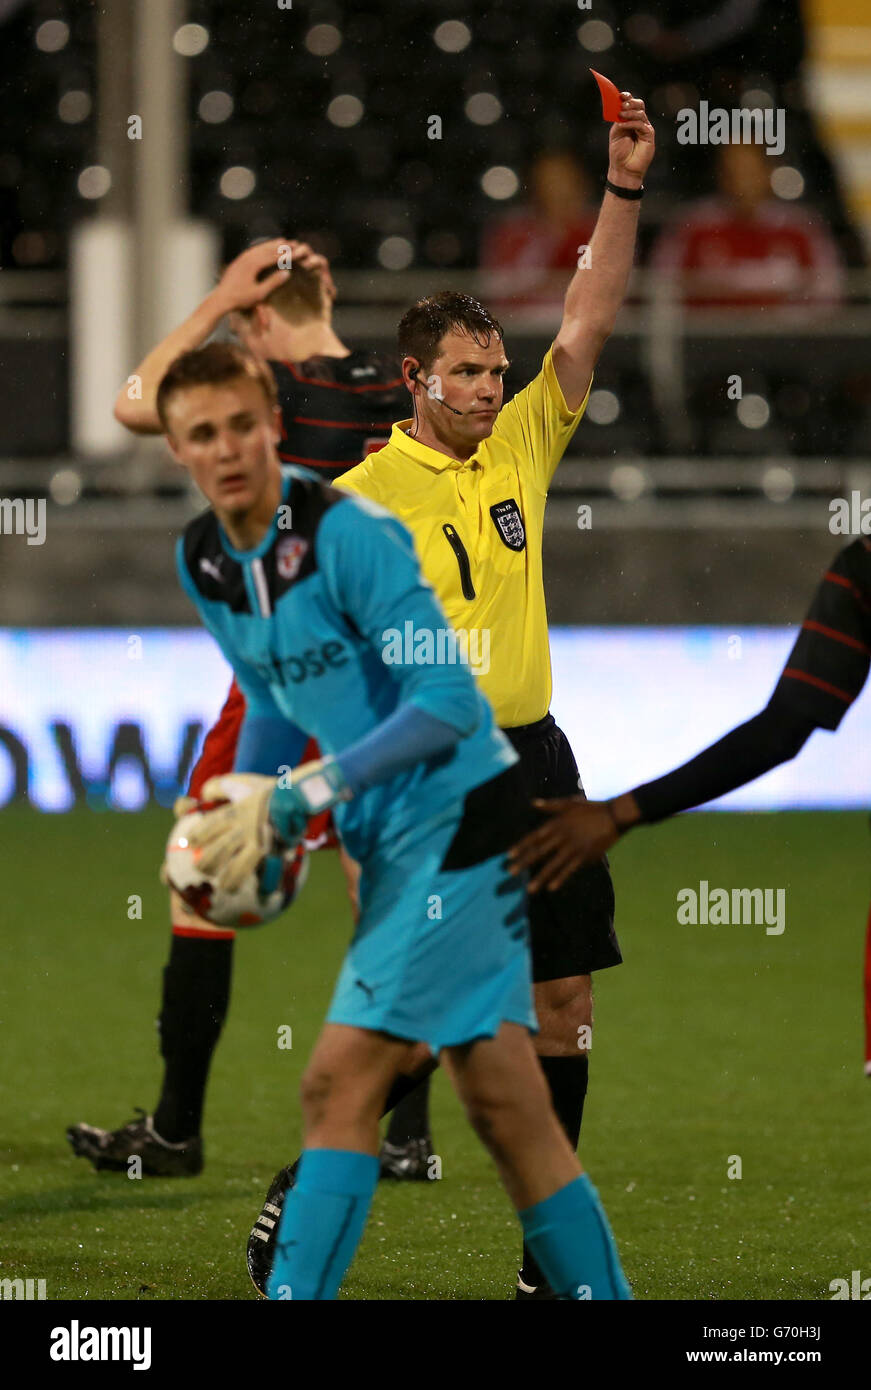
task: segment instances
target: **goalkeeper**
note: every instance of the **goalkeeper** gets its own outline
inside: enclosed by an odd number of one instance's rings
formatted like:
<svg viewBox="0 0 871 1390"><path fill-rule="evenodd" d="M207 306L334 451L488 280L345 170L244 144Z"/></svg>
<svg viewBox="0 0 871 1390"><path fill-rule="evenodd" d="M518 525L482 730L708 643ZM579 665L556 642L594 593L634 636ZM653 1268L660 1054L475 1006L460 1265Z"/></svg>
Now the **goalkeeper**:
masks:
<svg viewBox="0 0 871 1390"><path fill-rule="evenodd" d="M408 531L384 509L330 489L304 470L278 465L274 383L266 367L230 345L215 344L179 357L160 383L157 404L174 454L213 506L189 526L177 552L182 583L233 667L247 702L237 763L257 771L211 779L203 795L229 801L206 815L196 835L203 866L231 892L276 840L297 843L312 812L333 809L343 841L362 868L359 921L303 1083L305 1148L296 1185L285 1200L269 1289L271 1298L334 1299L362 1233L378 1176L378 1120L386 1097L417 1039L442 1060L519 1213L524 1233L555 1292L564 1299L630 1297L604 1213L556 1118L531 1042L535 1025L524 886L508 874L507 849L531 818L516 757L464 663L387 662L386 644L395 630L444 636L448 621L420 571ZM276 751L303 750L307 735L316 737L325 757L295 769L289 787L276 780Z"/></svg>

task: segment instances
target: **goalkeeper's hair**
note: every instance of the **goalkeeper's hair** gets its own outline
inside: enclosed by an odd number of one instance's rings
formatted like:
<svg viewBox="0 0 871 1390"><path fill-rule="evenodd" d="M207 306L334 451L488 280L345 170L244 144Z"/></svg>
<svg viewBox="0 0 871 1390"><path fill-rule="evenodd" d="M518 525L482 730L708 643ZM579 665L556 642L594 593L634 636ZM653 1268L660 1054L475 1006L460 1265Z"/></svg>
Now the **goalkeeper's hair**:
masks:
<svg viewBox="0 0 871 1390"><path fill-rule="evenodd" d="M441 340L449 331L464 333L485 349L494 337L502 341L504 337L502 326L488 310L473 296L454 291L443 291L419 300L404 315L400 322L398 332L398 347L401 358L412 356L427 370L436 358Z"/></svg>
<svg viewBox="0 0 871 1390"><path fill-rule="evenodd" d="M237 344L219 341L181 354L172 362L158 385L156 400L156 407L163 429L168 432L167 413L168 404L175 395L184 390L201 385L221 385L246 376L258 383L269 406L274 407L278 402L277 386L272 371L266 363L259 360Z"/></svg>

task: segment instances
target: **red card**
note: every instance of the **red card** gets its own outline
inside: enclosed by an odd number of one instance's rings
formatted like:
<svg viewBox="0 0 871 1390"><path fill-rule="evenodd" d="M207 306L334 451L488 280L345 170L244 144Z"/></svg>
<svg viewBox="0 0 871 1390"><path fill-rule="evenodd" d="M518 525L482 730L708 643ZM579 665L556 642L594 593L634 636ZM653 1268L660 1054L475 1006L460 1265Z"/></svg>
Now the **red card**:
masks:
<svg viewBox="0 0 871 1390"><path fill-rule="evenodd" d="M603 119L608 122L615 122L619 119L622 108L622 98L616 86L608 79L591 68L590 70L596 81L600 91L602 101Z"/></svg>

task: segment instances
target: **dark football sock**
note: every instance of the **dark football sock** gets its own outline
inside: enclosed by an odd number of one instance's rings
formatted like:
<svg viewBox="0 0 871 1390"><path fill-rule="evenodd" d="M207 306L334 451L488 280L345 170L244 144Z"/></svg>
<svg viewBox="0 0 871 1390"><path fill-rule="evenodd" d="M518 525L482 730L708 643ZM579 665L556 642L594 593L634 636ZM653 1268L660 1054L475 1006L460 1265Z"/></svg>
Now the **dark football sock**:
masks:
<svg viewBox="0 0 871 1390"><path fill-rule="evenodd" d="M161 1095L153 1117L154 1127L160 1137L171 1143L182 1142L199 1134L211 1058L228 1011L232 970L233 939L213 940L173 935L169 960L164 970L162 1005L158 1023L165 1069Z"/></svg>
<svg viewBox="0 0 871 1390"><path fill-rule="evenodd" d="M401 1074L396 1077L387 1096L381 1113L382 1117L388 1114L398 1106L408 1097L412 1095L420 1088L428 1092L431 1072L435 1070L437 1064L434 1059L430 1070L422 1080L420 1075L413 1077ZM300 1162L299 1156L290 1167L295 1174Z"/></svg>
<svg viewBox="0 0 871 1390"><path fill-rule="evenodd" d="M563 1057L541 1056L539 1060L550 1089L553 1107L573 1149L577 1150L588 1083L589 1061L587 1054L576 1057ZM524 1241L521 1278L525 1284L536 1287L546 1282L544 1274Z"/></svg>
<svg viewBox="0 0 871 1390"><path fill-rule="evenodd" d="M419 1086L429 1096L429 1078L435 1070L437 1064L433 1058L431 1071L427 1072L422 1080L419 1072L416 1076L397 1076L392 1086L388 1092L388 1097L383 1103L382 1116L388 1115L397 1105L401 1105L408 1095L414 1095ZM290 1166L295 1174L301 1160L298 1158ZM399 1142L404 1144L404 1139Z"/></svg>
<svg viewBox="0 0 871 1390"><path fill-rule="evenodd" d="M397 1097L392 1106L386 1106L384 1110L393 1109L385 1140L394 1145L405 1145L409 1140L429 1137L429 1104L431 1079L429 1075L409 1089L405 1090L402 1097ZM389 1103L397 1087L395 1083L388 1098ZM397 1078L407 1082L410 1078Z"/></svg>

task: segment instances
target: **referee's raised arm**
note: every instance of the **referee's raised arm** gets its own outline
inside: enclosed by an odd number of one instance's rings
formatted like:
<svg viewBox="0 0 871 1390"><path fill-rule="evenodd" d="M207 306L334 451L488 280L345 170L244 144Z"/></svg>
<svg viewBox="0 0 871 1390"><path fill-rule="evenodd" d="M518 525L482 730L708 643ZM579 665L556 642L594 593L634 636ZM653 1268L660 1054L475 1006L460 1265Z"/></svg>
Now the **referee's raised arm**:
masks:
<svg viewBox="0 0 871 1390"><path fill-rule="evenodd" d="M615 324L617 314L624 298L633 261L643 178L653 158L655 147L654 131L646 113L643 100L623 91L621 119L611 126L609 141L609 166L604 199L587 255L582 256L566 295L562 324L553 345L553 363L568 409L577 410L585 398L596 362Z"/></svg>

